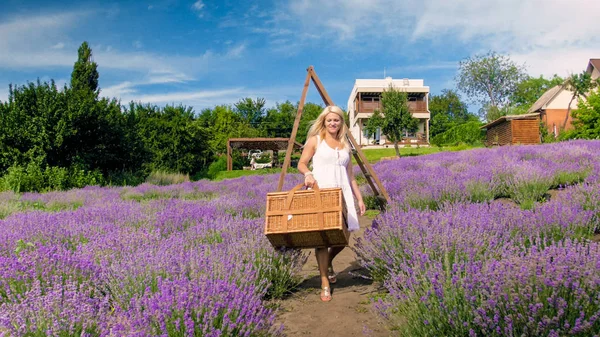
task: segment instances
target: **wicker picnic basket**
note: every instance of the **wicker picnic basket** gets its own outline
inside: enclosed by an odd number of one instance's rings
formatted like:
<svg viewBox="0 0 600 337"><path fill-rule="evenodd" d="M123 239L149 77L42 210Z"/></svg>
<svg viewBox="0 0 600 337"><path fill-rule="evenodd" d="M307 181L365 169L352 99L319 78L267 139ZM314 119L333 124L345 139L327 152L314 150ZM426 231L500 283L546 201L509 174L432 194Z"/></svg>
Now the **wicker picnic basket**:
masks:
<svg viewBox="0 0 600 337"><path fill-rule="evenodd" d="M343 246L348 245L349 235L347 227L347 212L341 188L326 188L320 189L316 183L312 190L301 190L303 184L299 184L287 192L273 192L267 194L265 234L274 247L301 248L309 248Z"/></svg>

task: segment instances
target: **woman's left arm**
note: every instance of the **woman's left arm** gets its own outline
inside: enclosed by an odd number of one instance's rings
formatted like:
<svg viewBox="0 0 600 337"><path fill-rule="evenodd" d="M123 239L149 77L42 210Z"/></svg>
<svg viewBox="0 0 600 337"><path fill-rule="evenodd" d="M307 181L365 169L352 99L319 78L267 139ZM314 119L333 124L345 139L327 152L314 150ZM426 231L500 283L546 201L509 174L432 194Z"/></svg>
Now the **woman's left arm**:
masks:
<svg viewBox="0 0 600 337"><path fill-rule="evenodd" d="M359 187L354 176L353 171L351 156L346 167L348 179L349 179L351 188L353 193L357 200L360 213L360 215L364 215L366 211L366 208L364 203L362 197Z"/></svg>

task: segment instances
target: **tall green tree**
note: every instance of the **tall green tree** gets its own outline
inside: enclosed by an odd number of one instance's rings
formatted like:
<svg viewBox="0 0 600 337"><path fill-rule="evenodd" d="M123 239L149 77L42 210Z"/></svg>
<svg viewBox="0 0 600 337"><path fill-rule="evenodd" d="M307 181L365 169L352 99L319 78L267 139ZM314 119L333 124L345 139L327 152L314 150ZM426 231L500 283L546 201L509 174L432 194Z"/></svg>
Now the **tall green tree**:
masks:
<svg viewBox="0 0 600 337"><path fill-rule="evenodd" d="M409 109L407 93L398 90L391 85L387 89L382 92L381 99L382 111L376 110L366 125L367 132L374 134L379 128L387 139L393 142L397 157L401 157L398 144L407 132L415 132L418 128L418 120L412 117L412 114Z"/></svg>
<svg viewBox="0 0 600 337"><path fill-rule="evenodd" d="M592 90L600 86L600 78L592 81L591 74L584 71L580 74L574 74L569 77L564 83L564 87L572 92L572 96L569 102L567 111L565 115L565 119L561 128L565 129L571 112L572 107L572 103L575 99L586 98L588 93Z"/></svg>
<svg viewBox="0 0 600 337"><path fill-rule="evenodd" d="M477 119L477 117L468 112L467 104L462 101L457 93L452 90L444 89L440 95L432 95L429 100L429 109L431 114L430 125L430 137L433 137L448 130L460 124Z"/></svg>
<svg viewBox="0 0 600 337"><path fill-rule="evenodd" d="M61 166L66 167L77 165L84 169L94 170L99 169L105 174L115 170L122 169L124 159L127 155L123 143L125 121L121 112L120 103L115 99L99 98L99 74L97 70L97 65L93 60L92 52L87 43L83 42L78 51L78 60L74 63L70 86L64 89L67 102L67 108L62 120L65 126L66 130L60 150Z"/></svg>
<svg viewBox="0 0 600 337"><path fill-rule="evenodd" d="M234 104L236 110L252 127L257 128L259 127L265 114L265 106L266 102L264 98L257 98L255 101L251 98L244 98Z"/></svg>
<svg viewBox="0 0 600 337"><path fill-rule="evenodd" d="M458 89L467 95L472 102L481 104L484 108L480 109L480 116L491 122L488 111L500 111L510 103L510 98L512 94L516 89L518 85L526 76L524 65L520 65L511 60L508 56L498 54L495 52L491 51L486 54L481 54L470 57L459 62L459 71L456 79Z"/></svg>
<svg viewBox="0 0 600 337"><path fill-rule="evenodd" d="M97 93L99 88L99 74L97 70L97 64L93 60L92 55L92 51L87 42L84 41L78 49L78 58L74 65L71 77L71 88L76 91L83 90Z"/></svg>

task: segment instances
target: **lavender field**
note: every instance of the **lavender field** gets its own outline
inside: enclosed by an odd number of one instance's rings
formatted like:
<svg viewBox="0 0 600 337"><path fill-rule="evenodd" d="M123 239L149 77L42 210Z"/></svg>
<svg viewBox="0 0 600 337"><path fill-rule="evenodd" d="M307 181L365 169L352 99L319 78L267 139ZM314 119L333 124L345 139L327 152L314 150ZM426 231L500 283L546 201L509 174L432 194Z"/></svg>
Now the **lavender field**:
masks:
<svg viewBox="0 0 600 337"><path fill-rule="evenodd" d="M281 336L282 328L273 324L276 312L272 299L282 298L301 282L299 271L307 256L295 251L275 252L263 236L265 193L275 191L278 175L262 175L217 182L203 181L160 187L146 184L133 188L91 188L42 194L0 193L0 336ZM600 249L595 239L600 221L600 141L578 141L538 146L507 147L430 155L381 162L373 166L393 199L388 211L378 216L355 249L361 263L387 290L376 299L375 306L396 334L408 336L588 336L600 331ZM302 181L300 175L287 175L285 190Z"/></svg>
<svg viewBox="0 0 600 337"><path fill-rule="evenodd" d="M375 167L394 201L389 211L379 216L360 241L356 250L363 266L369 269L374 279L383 283L388 292L376 300L377 309L400 336L594 336L600 331L600 248L597 238L600 221L600 141L577 141L539 146L508 147L431 155L378 163Z"/></svg>
<svg viewBox="0 0 600 337"><path fill-rule="evenodd" d="M298 252L275 252L263 235L265 194L274 190L275 181L272 176L256 176L214 184L206 181L161 187L144 185L133 188L101 188L93 187L57 193L16 195L9 193L0 194L0 297L0 336L271 336L281 334L281 327L273 325L275 311L267 305L269 299L281 297L300 282L298 273L306 257ZM289 188L297 183L292 175L285 186Z"/></svg>

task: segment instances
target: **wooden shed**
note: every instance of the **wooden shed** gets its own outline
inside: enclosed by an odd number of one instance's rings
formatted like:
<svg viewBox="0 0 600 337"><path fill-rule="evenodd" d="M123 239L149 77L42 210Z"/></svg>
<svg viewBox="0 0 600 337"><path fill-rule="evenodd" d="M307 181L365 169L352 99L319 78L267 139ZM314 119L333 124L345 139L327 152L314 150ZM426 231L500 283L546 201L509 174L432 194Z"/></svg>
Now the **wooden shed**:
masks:
<svg viewBox="0 0 600 337"><path fill-rule="evenodd" d="M486 146L503 145L530 144L537 144L541 143L540 128L540 113L528 113L530 114L516 115L511 115L503 116L481 127L481 128L486 130Z"/></svg>

